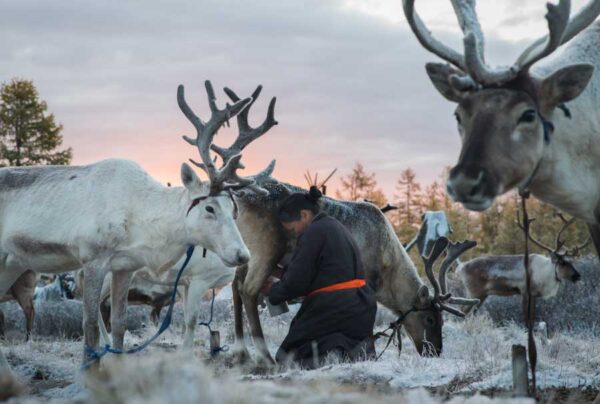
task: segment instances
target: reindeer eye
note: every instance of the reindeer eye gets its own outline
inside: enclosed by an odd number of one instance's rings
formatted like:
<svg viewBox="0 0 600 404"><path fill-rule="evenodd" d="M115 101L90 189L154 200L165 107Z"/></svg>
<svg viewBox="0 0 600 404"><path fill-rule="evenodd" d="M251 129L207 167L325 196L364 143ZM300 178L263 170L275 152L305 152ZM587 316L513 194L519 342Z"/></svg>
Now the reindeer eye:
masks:
<svg viewBox="0 0 600 404"><path fill-rule="evenodd" d="M215 212L213 207L211 206L206 206L206 208L205 208L207 212L214 214Z"/></svg>
<svg viewBox="0 0 600 404"><path fill-rule="evenodd" d="M518 123L531 123L535 121L536 117L537 114L535 110L531 109L526 111L521 115L521 116L518 121Z"/></svg>
<svg viewBox="0 0 600 404"><path fill-rule="evenodd" d="M426 326L431 327L435 326L436 322L435 318L431 316L428 316L424 318L424 322Z"/></svg>

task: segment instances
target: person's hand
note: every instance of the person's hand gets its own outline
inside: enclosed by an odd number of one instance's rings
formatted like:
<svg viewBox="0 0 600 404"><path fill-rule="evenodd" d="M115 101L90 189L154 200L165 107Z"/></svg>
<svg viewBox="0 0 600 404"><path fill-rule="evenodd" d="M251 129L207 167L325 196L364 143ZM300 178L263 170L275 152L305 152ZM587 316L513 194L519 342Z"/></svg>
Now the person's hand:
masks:
<svg viewBox="0 0 600 404"><path fill-rule="evenodd" d="M269 296L273 284L280 281L277 277L270 276L269 277L265 282L262 287L260 291L264 296Z"/></svg>

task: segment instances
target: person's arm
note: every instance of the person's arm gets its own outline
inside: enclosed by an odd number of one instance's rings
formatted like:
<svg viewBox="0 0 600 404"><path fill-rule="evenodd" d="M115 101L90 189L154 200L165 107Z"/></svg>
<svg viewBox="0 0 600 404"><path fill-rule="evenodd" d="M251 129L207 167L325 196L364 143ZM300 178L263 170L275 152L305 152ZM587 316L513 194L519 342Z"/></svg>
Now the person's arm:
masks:
<svg viewBox="0 0 600 404"><path fill-rule="evenodd" d="M306 295L310 292L309 288L316 274L318 261L323 245L323 234L321 230L317 228L313 228L308 230L300 239L293 257L284 274L281 281L273 284L269 294L269 300L271 304L276 305L288 300L294 299Z"/></svg>

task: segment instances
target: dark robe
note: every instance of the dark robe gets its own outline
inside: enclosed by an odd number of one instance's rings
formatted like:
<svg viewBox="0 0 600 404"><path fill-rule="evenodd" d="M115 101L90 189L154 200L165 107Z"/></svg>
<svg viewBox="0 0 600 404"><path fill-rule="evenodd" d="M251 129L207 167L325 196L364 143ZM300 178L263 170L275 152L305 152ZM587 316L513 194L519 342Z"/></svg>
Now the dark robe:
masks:
<svg viewBox="0 0 600 404"><path fill-rule="evenodd" d="M269 295L270 303L276 305L302 296L306 296L277 354L277 360L281 361L291 358L304 366L310 367L317 366L320 359L332 352L339 354L351 360L374 354L371 339L377 306L373 290L367 285L357 288L309 294L315 290L335 284L365 277L358 248L349 231L338 220L320 212L308 226L298 240L294 254L282 277L281 281L273 285Z"/></svg>

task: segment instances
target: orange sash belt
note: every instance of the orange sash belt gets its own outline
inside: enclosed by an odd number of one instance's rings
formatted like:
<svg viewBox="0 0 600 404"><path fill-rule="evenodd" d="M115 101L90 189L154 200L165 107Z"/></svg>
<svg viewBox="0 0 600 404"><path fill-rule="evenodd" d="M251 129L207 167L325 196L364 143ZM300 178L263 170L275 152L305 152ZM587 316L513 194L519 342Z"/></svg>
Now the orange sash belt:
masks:
<svg viewBox="0 0 600 404"><path fill-rule="evenodd" d="M349 289L353 289L362 287L366 285L365 279L354 279L352 280L338 283L311 291L307 296L311 296L317 293L324 292L329 292L342 290Z"/></svg>

